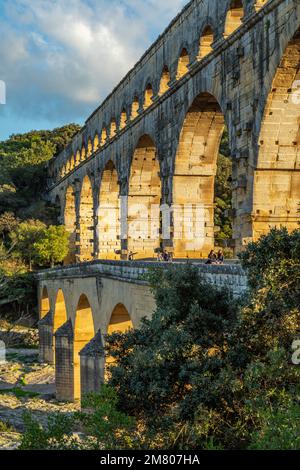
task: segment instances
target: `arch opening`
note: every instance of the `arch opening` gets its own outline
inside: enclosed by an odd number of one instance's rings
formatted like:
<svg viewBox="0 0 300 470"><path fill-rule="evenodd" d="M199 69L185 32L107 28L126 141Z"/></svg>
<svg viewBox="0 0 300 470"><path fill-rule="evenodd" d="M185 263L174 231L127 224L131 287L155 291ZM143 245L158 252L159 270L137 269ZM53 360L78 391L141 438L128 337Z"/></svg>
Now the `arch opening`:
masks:
<svg viewBox="0 0 300 470"><path fill-rule="evenodd" d="M98 150L99 146L99 137L97 132L96 132L94 137L93 146L93 151L96 152Z"/></svg>
<svg viewBox="0 0 300 470"><path fill-rule="evenodd" d="M74 334L73 361L74 367L74 399L76 400L80 399L81 393L80 368L80 358L79 354L82 349L90 342L95 335L93 316L92 310L90 304L86 295L82 294L77 305L75 321Z"/></svg>
<svg viewBox="0 0 300 470"><path fill-rule="evenodd" d="M80 200L80 261L89 261L93 259L94 253L94 217L93 194L91 182L88 176L85 176L82 185Z"/></svg>
<svg viewBox="0 0 300 470"><path fill-rule="evenodd" d="M244 15L244 10L242 0L232 0L228 11L226 17L224 32L224 37L226 38L230 35L237 29L241 26L242 22L242 19Z"/></svg>
<svg viewBox="0 0 300 470"><path fill-rule="evenodd" d="M189 56L187 50L184 48L181 53L178 61L177 72L177 77L176 75L177 80L178 80L184 76L189 70L188 65L189 67Z"/></svg>
<svg viewBox="0 0 300 470"><path fill-rule="evenodd" d="M226 188L226 192L230 191L227 203L231 205L231 166L230 153L226 156L220 154L220 146L225 127L224 116L216 99L208 93L203 93L196 98L187 112L182 128L175 163L175 172L173 178L173 240L174 258L204 258L215 245L216 216L215 211L216 205L220 204L220 213L218 213L221 225L229 222L223 220L224 201L219 202L218 197L224 188L222 179L221 190L216 184L216 177L218 165L225 165L228 180L223 183L228 184L230 189ZM231 238L230 226L228 230L228 238ZM221 157L228 160L219 162ZM222 168L221 177L224 177ZM222 225L221 229L226 231Z"/></svg>
<svg viewBox="0 0 300 470"><path fill-rule="evenodd" d="M124 108L123 110L120 117L120 127L119 125L120 130L124 129L126 125L127 119L127 114Z"/></svg>
<svg viewBox="0 0 300 470"><path fill-rule="evenodd" d="M270 228L284 226L291 231L298 228L299 218L298 210L300 201L300 117L299 107L300 97L299 87L300 83L300 30L298 30L288 45L275 74L269 94L266 101L264 113L262 120L258 144L258 156L254 175L252 223L252 235L255 241L261 236L269 232Z"/></svg>
<svg viewBox="0 0 300 470"><path fill-rule="evenodd" d="M120 232L120 207L118 175L114 164L110 160L107 164L103 172L101 181L98 212L98 225L97 229L98 239L98 257L101 259L110 259L112 260L119 259L119 255L117 253L121 249Z"/></svg>
<svg viewBox="0 0 300 470"><path fill-rule="evenodd" d="M170 74L168 68L165 66L162 72L161 78L160 82L159 93L160 96L167 92L169 88L169 84L171 80Z"/></svg>
<svg viewBox="0 0 300 470"><path fill-rule="evenodd" d="M67 257L64 261L65 264L70 264L75 263L76 259L76 214L75 197L73 188L70 185L67 189L64 216L64 222L66 229L70 233L69 240L69 253Z"/></svg>
<svg viewBox="0 0 300 470"><path fill-rule="evenodd" d="M106 128L103 128L101 134L101 146L105 145L105 144L107 140L107 133Z"/></svg>
<svg viewBox="0 0 300 470"><path fill-rule="evenodd" d="M199 59L202 59L212 51L212 45L214 41L214 32L210 25L206 26L202 33L200 40L199 49Z"/></svg>
<svg viewBox="0 0 300 470"><path fill-rule="evenodd" d="M42 291L40 306L40 319L42 319L49 313L50 309L50 302L47 288L45 286Z"/></svg>
<svg viewBox="0 0 300 470"><path fill-rule="evenodd" d="M115 136L117 132L117 127L116 120L114 119L112 119L110 127L110 138L116 137Z"/></svg>
<svg viewBox="0 0 300 470"><path fill-rule="evenodd" d="M138 116L139 112L139 101L138 97L135 97L132 104L131 113L131 118L129 119L133 120Z"/></svg>
<svg viewBox="0 0 300 470"><path fill-rule="evenodd" d="M130 316L125 306L120 303L114 309L112 313L108 327L107 334L111 335L115 333L125 333L132 329L133 329L133 324ZM114 361L114 357L107 356L105 360L105 379L107 380L109 377L109 368L113 365Z"/></svg>
<svg viewBox="0 0 300 470"><path fill-rule="evenodd" d="M152 139L148 135L144 135L139 141L136 147L133 157L129 181L128 204L128 252L134 252L137 259L152 258L155 256L155 250L160 247L160 238L159 234L160 222L160 208L162 188L160 176L160 169L158 160L156 154L156 147Z"/></svg>
<svg viewBox="0 0 300 470"><path fill-rule="evenodd" d="M152 100L154 95L153 90L151 84L148 84L145 91L144 100L144 109L146 109L151 105L153 101Z"/></svg>

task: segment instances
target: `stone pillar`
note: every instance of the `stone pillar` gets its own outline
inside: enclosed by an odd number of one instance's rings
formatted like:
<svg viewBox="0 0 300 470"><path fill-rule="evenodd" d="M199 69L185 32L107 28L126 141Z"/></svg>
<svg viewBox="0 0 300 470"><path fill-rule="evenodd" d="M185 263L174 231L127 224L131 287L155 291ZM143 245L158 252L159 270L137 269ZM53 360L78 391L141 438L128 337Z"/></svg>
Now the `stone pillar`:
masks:
<svg viewBox="0 0 300 470"><path fill-rule="evenodd" d="M51 310L38 322L39 336L39 358L40 362L45 363L54 364L53 337L53 315Z"/></svg>
<svg viewBox="0 0 300 470"><path fill-rule="evenodd" d="M104 380L105 356L104 348L100 329L95 336L79 353L80 357L80 361L81 393L81 397L88 393L95 392L99 392Z"/></svg>
<svg viewBox="0 0 300 470"><path fill-rule="evenodd" d="M57 400L64 401L74 401L74 388L73 345L73 329L71 320L68 320L63 326L56 331L55 336L55 372L56 394Z"/></svg>

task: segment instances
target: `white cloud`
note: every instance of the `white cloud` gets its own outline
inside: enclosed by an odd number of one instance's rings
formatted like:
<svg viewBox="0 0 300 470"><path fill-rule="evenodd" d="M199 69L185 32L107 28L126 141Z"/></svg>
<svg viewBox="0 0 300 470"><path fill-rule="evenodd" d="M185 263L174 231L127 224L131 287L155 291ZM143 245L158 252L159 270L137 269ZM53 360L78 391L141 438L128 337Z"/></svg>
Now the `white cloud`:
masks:
<svg viewBox="0 0 300 470"><path fill-rule="evenodd" d="M0 28L4 33L0 45L1 68L0 77L6 81L8 88L8 106L13 107L14 111L25 118L45 118L54 122L65 122L87 116L112 89L134 64L157 34L161 32L186 2L182 0L108 0L4 0L6 21L0 19Z"/></svg>

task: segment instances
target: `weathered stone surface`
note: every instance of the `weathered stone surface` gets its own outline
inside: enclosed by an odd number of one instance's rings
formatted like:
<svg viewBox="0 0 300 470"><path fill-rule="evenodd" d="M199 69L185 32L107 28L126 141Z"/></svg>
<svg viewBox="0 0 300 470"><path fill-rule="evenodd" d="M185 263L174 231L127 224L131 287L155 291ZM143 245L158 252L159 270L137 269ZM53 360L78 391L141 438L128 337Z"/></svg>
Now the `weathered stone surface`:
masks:
<svg viewBox="0 0 300 470"><path fill-rule="evenodd" d="M84 126L64 151L48 165L49 198L61 204L61 218L72 235L70 260L117 259L134 250L138 258L153 257L155 249L162 245L172 247L175 256L204 257L214 242L213 211L216 162L223 126L227 125L233 162L234 239L237 250L274 226L285 225L291 230L297 226L297 206L300 200L298 83L300 58L299 33L300 3L295 0L243 0L235 2L235 8L229 0L193 0L188 4L115 89L87 120ZM201 237L194 237L192 249L189 230L173 240L177 229L171 225L171 239L156 235L138 237L128 233L129 237L108 236L104 215L108 206L117 234L120 229L116 215L120 209L119 193L127 198L127 207L122 207L122 212L129 221L141 222L140 216L134 209L135 203L154 204L201 204L204 212L200 217L194 209L183 217L187 226L196 224L202 216L205 223ZM148 214L148 221L159 221L159 216Z"/></svg>

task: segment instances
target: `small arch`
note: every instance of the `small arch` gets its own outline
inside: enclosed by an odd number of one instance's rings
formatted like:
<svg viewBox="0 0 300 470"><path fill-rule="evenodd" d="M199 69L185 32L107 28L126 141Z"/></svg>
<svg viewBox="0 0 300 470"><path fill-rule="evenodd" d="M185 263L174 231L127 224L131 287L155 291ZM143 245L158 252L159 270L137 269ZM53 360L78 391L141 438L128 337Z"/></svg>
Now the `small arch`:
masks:
<svg viewBox="0 0 300 470"><path fill-rule="evenodd" d="M94 213L93 196L92 185L89 176L86 175L83 181L82 186L80 200L80 261L88 261L93 258L94 250Z"/></svg>
<svg viewBox="0 0 300 470"><path fill-rule="evenodd" d="M70 159L69 159L66 164L66 173L67 175L70 171L70 167L71 167L70 163Z"/></svg>
<svg viewBox="0 0 300 470"><path fill-rule="evenodd" d="M74 399L76 400L80 399L81 394L80 377L80 358L79 353L92 339L95 335L93 316L92 310L88 299L86 295L82 294L79 299L76 311L74 333L73 363L74 365Z"/></svg>
<svg viewBox="0 0 300 470"><path fill-rule="evenodd" d="M99 137L97 132L96 132L94 137L93 144L93 151L96 152L98 150L99 146Z"/></svg>
<svg viewBox="0 0 300 470"><path fill-rule="evenodd" d="M145 91L144 98L144 109L146 109L153 103L152 99L153 100L154 93L153 92L152 85L150 84L148 84Z"/></svg>
<svg viewBox="0 0 300 470"><path fill-rule="evenodd" d="M86 150L85 146L82 146L81 153L81 161L84 161L86 158Z"/></svg>
<svg viewBox="0 0 300 470"><path fill-rule="evenodd" d="M72 171L75 167L75 155L73 155L71 156L70 165L70 171Z"/></svg>
<svg viewBox="0 0 300 470"><path fill-rule="evenodd" d="M254 5L255 10L258 11L266 4L268 0L257 0Z"/></svg>
<svg viewBox="0 0 300 470"><path fill-rule="evenodd" d="M50 309L50 302L47 288L45 286L42 291L40 306L40 319L42 319L49 313Z"/></svg>
<svg viewBox="0 0 300 470"><path fill-rule="evenodd" d="M115 136L117 132L117 127L116 120L114 119L111 120L110 131L110 138L116 137Z"/></svg>
<svg viewBox="0 0 300 470"><path fill-rule="evenodd" d="M169 88L169 85L171 78L169 70L167 66L166 65L163 69L161 76L159 90L159 94L160 96L167 92Z"/></svg>
<svg viewBox="0 0 300 470"><path fill-rule="evenodd" d="M242 0L232 0L228 11L226 17L224 32L224 37L226 38L230 35L237 29L241 26L242 22L242 19L244 15L244 12Z"/></svg>
<svg viewBox="0 0 300 470"><path fill-rule="evenodd" d="M87 158L88 158L92 155L93 151L93 147L91 138L88 139L87 152Z"/></svg>
<svg viewBox="0 0 300 470"><path fill-rule="evenodd" d="M81 154L79 150L77 150L75 158L75 166L78 166L80 164L81 158Z"/></svg>
<svg viewBox="0 0 300 470"><path fill-rule="evenodd" d="M214 41L214 33L212 28L209 25L204 28L200 39L199 50L199 59L202 59L212 51L212 45Z"/></svg>
<svg viewBox="0 0 300 470"><path fill-rule="evenodd" d="M123 109L123 110L120 117L120 122L119 129L121 130L125 128L127 120L127 114L125 109Z"/></svg>
<svg viewBox="0 0 300 470"><path fill-rule="evenodd" d="M178 80L184 76L189 70L188 65L189 67L189 61L190 63L188 52L186 48L183 48L180 55L179 60L178 58L177 77L176 75L177 80Z"/></svg>
<svg viewBox="0 0 300 470"><path fill-rule="evenodd" d="M103 128L101 134L101 146L104 146L106 142L107 138L107 132L106 128Z"/></svg>
<svg viewBox="0 0 300 470"><path fill-rule="evenodd" d="M131 113L131 118L129 119L133 120L138 116L139 112L139 101L138 97L135 97L132 104Z"/></svg>
<svg viewBox="0 0 300 470"><path fill-rule="evenodd" d="M66 169L64 165L61 169L60 174L61 178L63 178L66 174Z"/></svg>

